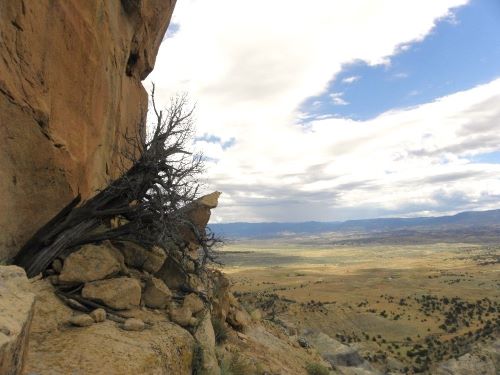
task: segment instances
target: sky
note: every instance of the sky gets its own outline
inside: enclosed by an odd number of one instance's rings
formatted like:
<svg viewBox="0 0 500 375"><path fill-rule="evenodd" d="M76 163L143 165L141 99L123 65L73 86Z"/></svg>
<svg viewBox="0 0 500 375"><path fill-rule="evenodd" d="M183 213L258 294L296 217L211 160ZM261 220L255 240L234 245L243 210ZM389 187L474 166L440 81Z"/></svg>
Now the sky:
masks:
<svg viewBox="0 0 500 375"><path fill-rule="evenodd" d="M406 217L446 215L468 210L500 209L500 2L496 0L309 0L253 0L183 0L177 2L172 21L160 49L154 70L145 83L146 88L155 82L157 103L167 105L170 96L185 92L196 106L195 119L197 133L193 147L206 156L206 171L202 178L206 192L217 190L223 193L212 217L213 222L263 222L332 221L381 217Z"/></svg>

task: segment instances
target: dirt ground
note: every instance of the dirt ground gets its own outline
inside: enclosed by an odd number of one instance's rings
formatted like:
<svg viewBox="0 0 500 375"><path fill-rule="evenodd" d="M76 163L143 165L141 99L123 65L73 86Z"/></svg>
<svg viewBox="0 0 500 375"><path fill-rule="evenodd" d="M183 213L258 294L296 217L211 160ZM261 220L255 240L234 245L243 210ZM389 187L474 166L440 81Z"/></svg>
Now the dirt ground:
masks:
<svg viewBox="0 0 500 375"><path fill-rule="evenodd" d="M239 296L250 309L261 308L266 318L278 323L290 330L317 329L348 344L357 346L368 361L382 368L395 368L426 369L434 363L466 352L475 343L490 340L498 335L500 324L500 247L477 244L456 244L439 243L427 245L317 246L313 243L298 246L283 240L275 240L231 243L225 246L223 256L224 270L230 277Z"/></svg>

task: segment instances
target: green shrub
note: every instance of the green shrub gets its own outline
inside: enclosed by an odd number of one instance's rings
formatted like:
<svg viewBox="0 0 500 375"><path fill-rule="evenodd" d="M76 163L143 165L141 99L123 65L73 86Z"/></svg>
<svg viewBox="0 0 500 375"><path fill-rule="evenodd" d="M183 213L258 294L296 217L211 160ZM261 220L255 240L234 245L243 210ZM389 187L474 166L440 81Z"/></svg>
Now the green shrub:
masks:
<svg viewBox="0 0 500 375"><path fill-rule="evenodd" d="M227 340L228 336L228 333L229 329L221 319L214 318L216 319L212 319L212 324L214 331L216 343L217 344L219 345Z"/></svg>
<svg viewBox="0 0 500 375"><path fill-rule="evenodd" d="M329 375L330 372L329 372L328 368L318 363L308 363L306 366L306 370L308 374L309 375Z"/></svg>
<svg viewBox="0 0 500 375"><path fill-rule="evenodd" d="M196 343L193 348L192 367L192 374L194 375L198 375L202 374L203 368L203 350L201 346L197 343Z"/></svg>

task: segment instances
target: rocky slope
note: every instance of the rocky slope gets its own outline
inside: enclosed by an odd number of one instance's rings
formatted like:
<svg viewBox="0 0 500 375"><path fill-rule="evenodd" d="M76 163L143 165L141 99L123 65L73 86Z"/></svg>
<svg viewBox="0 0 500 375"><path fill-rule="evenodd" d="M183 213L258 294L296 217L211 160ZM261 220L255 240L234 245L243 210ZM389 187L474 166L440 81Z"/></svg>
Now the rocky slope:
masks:
<svg viewBox="0 0 500 375"><path fill-rule="evenodd" d="M122 134L137 134L147 109L147 94L141 82L153 68L157 52L172 15L175 0L104 0L89 1L69 0L8 0L0 2L0 137L3 141L0 154L0 261L10 258L31 235L79 192L85 198L90 196L110 178L115 177L119 171L119 152L125 146Z"/></svg>
<svg viewBox="0 0 500 375"><path fill-rule="evenodd" d="M0 314L0 369L6 374L37 374L41 375L74 374L197 374L218 375L222 373L237 374L304 374L306 365L311 362L326 364L316 350L300 347L296 337L288 335L277 326L261 320L261 313L257 310L249 312L231 293L229 281L221 272L212 268L200 273L195 267L175 268L168 260L176 254L159 248L149 250L139 245L120 241L104 241L97 243L84 245L69 255L57 258L44 273L28 281L23 270L14 266L0 267ZM210 210L216 207L219 192L201 198L186 206L194 224L204 229L210 217ZM190 242L188 259L175 264L197 261L196 243Z"/></svg>

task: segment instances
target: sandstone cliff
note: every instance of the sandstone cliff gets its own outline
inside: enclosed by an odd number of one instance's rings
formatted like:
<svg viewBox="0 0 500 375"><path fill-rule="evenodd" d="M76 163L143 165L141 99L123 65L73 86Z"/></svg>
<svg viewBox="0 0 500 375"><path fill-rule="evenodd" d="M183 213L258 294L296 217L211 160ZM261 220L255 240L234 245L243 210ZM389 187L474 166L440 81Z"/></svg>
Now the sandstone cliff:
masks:
<svg viewBox="0 0 500 375"><path fill-rule="evenodd" d="M0 2L0 137L2 144L0 151L0 261L10 258L25 241L72 198L80 192L85 199L118 173L119 152L124 146L123 133L135 134L141 130L139 125L147 110L147 94L141 82L153 68L157 52L171 17L176 0L101 0L91 1L69 0L9 0Z"/></svg>

